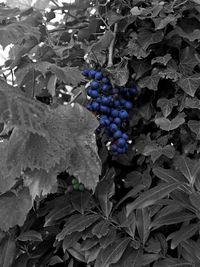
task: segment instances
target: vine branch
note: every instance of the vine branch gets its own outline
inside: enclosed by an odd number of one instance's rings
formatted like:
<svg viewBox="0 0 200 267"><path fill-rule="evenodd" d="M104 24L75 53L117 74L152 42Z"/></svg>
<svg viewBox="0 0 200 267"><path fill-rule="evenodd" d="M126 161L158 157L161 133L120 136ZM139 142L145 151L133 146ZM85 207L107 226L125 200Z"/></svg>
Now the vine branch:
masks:
<svg viewBox="0 0 200 267"><path fill-rule="evenodd" d="M110 47L109 45L108 56L108 62L107 67L112 67L113 65L113 60L114 46L116 38L117 33L118 25L119 24L115 23L114 28L114 33L113 31L114 36L112 41L111 42Z"/></svg>

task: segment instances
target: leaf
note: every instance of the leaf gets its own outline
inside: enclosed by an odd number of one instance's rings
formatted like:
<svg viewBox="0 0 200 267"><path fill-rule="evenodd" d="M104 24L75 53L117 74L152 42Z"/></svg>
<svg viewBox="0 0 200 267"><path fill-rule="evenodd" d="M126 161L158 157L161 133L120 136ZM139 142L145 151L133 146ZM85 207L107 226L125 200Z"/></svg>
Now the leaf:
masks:
<svg viewBox="0 0 200 267"><path fill-rule="evenodd" d="M192 192L189 196L190 200L192 204L196 209L200 211L200 193L198 192Z"/></svg>
<svg viewBox="0 0 200 267"><path fill-rule="evenodd" d="M29 192L27 188L25 188L16 195L14 193L10 192L4 194L0 196L0 228L4 231L10 230L8 229L17 225L22 226L26 218L27 214L31 208L32 207L32 203L31 198Z"/></svg>
<svg viewBox="0 0 200 267"><path fill-rule="evenodd" d="M55 74L58 78L59 79L68 85L76 86L82 82L86 81L85 80L85 79L81 73L81 72L78 67L66 67L62 68L55 65L56 64L51 64L50 69L51 72Z"/></svg>
<svg viewBox="0 0 200 267"><path fill-rule="evenodd" d="M185 118L184 120L185 114L183 113L179 113L175 118L170 121L170 120L164 117L159 118L155 119L155 123L163 130L167 131L171 131L176 129L185 122Z"/></svg>
<svg viewBox="0 0 200 267"><path fill-rule="evenodd" d="M17 237L17 240L24 241L22 242L29 241L42 241L43 239L42 240L42 235L38 232L33 230L29 230L29 231L22 233Z"/></svg>
<svg viewBox="0 0 200 267"><path fill-rule="evenodd" d="M85 209L89 208L88 207L89 201L91 196L89 192L85 190L86 191L82 192L73 191L71 195L71 201L74 208L74 209L78 211L82 214L84 214Z"/></svg>
<svg viewBox="0 0 200 267"><path fill-rule="evenodd" d="M179 68L182 73L185 74L190 74L192 73L195 66L199 63L195 55L197 53L195 49L190 46L188 46L181 51L180 60Z"/></svg>
<svg viewBox="0 0 200 267"><path fill-rule="evenodd" d="M145 60L138 60L133 58L131 61L132 65L133 68L135 73L131 76L133 77L137 80L143 76L144 74L150 70L151 70L151 66L148 60L144 59Z"/></svg>
<svg viewBox="0 0 200 267"><path fill-rule="evenodd" d="M194 132L196 135L196 139L199 140L200 140L200 122L196 120L189 120L188 122L188 126L192 132Z"/></svg>
<svg viewBox="0 0 200 267"><path fill-rule="evenodd" d="M178 170L184 175L191 185L193 185L198 174L200 170L200 161L192 160L189 158L185 156L179 156L174 162L175 165Z"/></svg>
<svg viewBox="0 0 200 267"><path fill-rule="evenodd" d="M111 264L116 263L120 259L124 252L131 240L128 238L122 238L118 240L118 242L116 241L108 246L106 249L102 249L97 257L94 267L109 267L110 265Z"/></svg>
<svg viewBox="0 0 200 267"><path fill-rule="evenodd" d="M49 264L50 266L60 263L64 262L63 261L60 257L56 255L57 256L54 256L50 259Z"/></svg>
<svg viewBox="0 0 200 267"><path fill-rule="evenodd" d="M28 37L33 37L37 39L39 41L41 34L39 30L35 27L30 27L30 25L28 25L22 22L14 22L16 23L12 23L5 26L0 26L0 32L1 36L0 43L3 47L4 49L7 45L11 44L15 44L20 43L25 36Z"/></svg>
<svg viewBox="0 0 200 267"><path fill-rule="evenodd" d="M168 145L164 147L159 146L155 143L152 143L152 145L149 145L145 146L145 147L142 154L146 156L151 156L151 160L152 160L154 164L155 162L161 155L165 155L167 157L171 159L174 157L175 153L175 148L173 146L169 145Z"/></svg>
<svg viewBox="0 0 200 267"><path fill-rule="evenodd" d="M147 207L154 204L157 201L163 198L169 194L171 192L176 189L180 186L180 183L173 183L171 184L162 184L157 186L153 188L148 190L140 195L136 200L131 203L127 205L126 210L127 208L127 217L134 209L138 209Z"/></svg>
<svg viewBox="0 0 200 267"><path fill-rule="evenodd" d="M74 232L70 234L65 236L63 242L62 247L64 252L69 248L74 246L74 244L81 238L81 234L83 233L78 232Z"/></svg>
<svg viewBox="0 0 200 267"><path fill-rule="evenodd" d="M25 10L30 8L33 7L37 9L43 10L48 7L50 0L45 0L41 1L37 0L36 1L32 0L6 0L6 4L12 8L18 8L22 10Z"/></svg>
<svg viewBox="0 0 200 267"><path fill-rule="evenodd" d="M167 68L164 69L159 71L159 76L164 79L169 79L173 81L174 82L178 81L182 76L178 71L178 67L175 60L171 59L167 65Z"/></svg>
<svg viewBox="0 0 200 267"><path fill-rule="evenodd" d="M158 85L160 78L159 74L159 70L156 68L155 67L152 71L150 76L146 76L145 78L140 79L138 83L141 88L145 88L146 87L151 90L156 91L158 90Z"/></svg>
<svg viewBox="0 0 200 267"><path fill-rule="evenodd" d="M176 27L176 28L170 32L169 33L166 37L166 39L171 39L174 35L178 35L183 38L187 39L191 42L194 42L195 40L199 41L200 39L200 30L198 29L192 30L194 31L186 32L181 28L177 26Z"/></svg>
<svg viewBox="0 0 200 267"><path fill-rule="evenodd" d="M158 63L156 64L160 64L166 66L168 62L172 59L171 54L168 53L164 56L156 57L151 60L151 63L152 65Z"/></svg>
<svg viewBox="0 0 200 267"><path fill-rule="evenodd" d="M182 226L180 230L172 233L167 237L167 241L171 239L172 239L171 244L171 249L175 249L179 244L181 242L192 237L195 234L199 227L199 224L197 223L192 223L194 224L185 225L187 226Z"/></svg>
<svg viewBox="0 0 200 267"><path fill-rule="evenodd" d="M177 21L177 19L181 16L175 16L171 14L169 14L169 15L163 18L157 18L154 20L155 26L155 30L160 30L164 28L169 24L175 25Z"/></svg>
<svg viewBox="0 0 200 267"><path fill-rule="evenodd" d="M138 41L141 46L144 50L147 50L150 45L161 42L163 38L163 32L158 30L159 31L153 32L147 29L141 29L138 36Z"/></svg>
<svg viewBox="0 0 200 267"><path fill-rule="evenodd" d="M187 181L184 176L180 173L174 171L170 169L166 169L159 167L155 167L157 168L153 168L152 170L155 175L164 181L168 183L179 182L183 184L187 182Z"/></svg>
<svg viewBox="0 0 200 267"><path fill-rule="evenodd" d="M51 170L48 172L45 171L41 169L40 170L34 169L33 171L29 170L26 170L24 174L24 185L28 187L33 200L34 200L36 196L40 196L38 197L44 196L51 192L51 193L56 192L57 186L57 173L52 170Z"/></svg>
<svg viewBox="0 0 200 267"><path fill-rule="evenodd" d="M0 156L1 154L0 161L0 193L2 194L11 189L11 187L13 187L16 182L15 178L19 177L21 173L22 172L18 169L15 169L15 170L11 172L7 169L6 165L6 161L8 150L8 141L4 140L3 142L0 142Z"/></svg>
<svg viewBox="0 0 200 267"><path fill-rule="evenodd" d="M9 238L5 238L1 241L0 246L0 252L1 250L0 257L0 266L3 267L10 267L12 263L15 258L16 254L16 246L15 239L14 241L11 237Z"/></svg>
<svg viewBox="0 0 200 267"><path fill-rule="evenodd" d="M191 97L186 97L185 100L184 104L184 108L189 108L200 109L200 100L198 98L194 97L193 98Z"/></svg>
<svg viewBox="0 0 200 267"><path fill-rule="evenodd" d="M0 121L6 123L9 121L10 126L17 127L23 131L28 131L46 137L48 140L48 135L46 130L42 122L43 122L48 111L47 107L39 102L31 99L27 97L21 92L20 92L18 88L10 86L6 82L1 79L0 82L0 97L1 101L0 110Z"/></svg>
<svg viewBox="0 0 200 267"><path fill-rule="evenodd" d="M49 142L44 138L36 134L26 134L18 129L14 130L10 138L9 148L7 160L7 164L10 169L18 167L22 170L28 168L32 170L37 169L42 169L48 172L52 168L56 167L56 172L67 170L71 174L78 178L87 188L94 190L99 179L99 176L101 172L101 163L97 152L96 141L94 132L98 125L96 118L87 110L78 104L76 104L72 107L71 105L60 106L56 109L52 109L49 113L44 123L44 127L49 134Z"/></svg>
<svg viewBox="0 0 200 267"><path fill-rule="evenodd" d="M130 10L130 11L133 16L136 16L141 15L144 9L143 8L139 8L136 6L134 7Z"/></svg>
<svg viewBox="0 0 200 267"><path fill-rule="evenodd" d="M164 98L160 98L157 102L157 106L160 107L164 116L164 117L168 117L171 114L173 107L178 105L178 104L177 100L173 98L171 99Z"/></svg>
<svg viewBox="0 0 200 267"><path fill-rule="evenodd" d="M187 222L195 218L196 215L190 212L186 211L175 211L177 212L172 212L168 214L164 214L161 216L157 216L152 222L150 226L151 228L156 229L164 225L171 225L184 222Z"/></svg>
<svg viewBox="0 0 200 267"><path fill-rule="evenodd" d="M98 237L99 238L103 237L103 236L107 235L110 230L110 225L108 221L104 220L101 221L94 226L92 230L92 233Z"/></svg>
<svg viewBox="0 0 200 267"><path fill-rule="evenodd" d="M117 236L116 229L112 227L106 236L102 237L99 241L101 246L101 248L105 248L115 241L116 239L116 234Z"/></svg>
<svg viewBox="0 0 200 267"><path fill-rule="evenodd" d="M107 68L111 75L111 79L113 83L119 86L125 86L125 85L128 81L129 77L128 62L129 61L123 61L118 64L113 66L114 67Z"/></svg>
<svg viewBox="0 0 200 267"><path fill-rule="evenodd" d="M200 79L199 74L195 73L197 74L194 74L190 76L182 76L178 82L178 84L183 91L187 94L193 97L194 97L195 94L197 90L200 86Z"/></svg>
<svg viewBox="0 0 200 267"><path fill-rule="evenodd" d="M74 214L76 215L72 215L69 219L68 218L63 229L56 237L58 241L59 241L63 240L65 236L70 234L74 232L80 232L84 230L94 223L95 222L100 218L99 215L94 214L88 215L80 215Z"/></svg>
<svg viewBox="0 0 200 267"><path fill-rule="evenodd" d="M149 227L151 222L150 215L148 208L143 208L141 209L137 209L136 212L136 222L138 233L141 241L144 246L149 236L150 232L150 227Z"/></svg>
<svg viewBox="0 0 200 267"><path fill-rule="evenodd" d="M113 204L110 200L110 198L114 195L115 189L114 183L113 178L114 180L115 173L114 169L110 169L106 175L98 184L96 190L96 195L98 199L102 210L107 219L108 218L113 206Z"/></svg>

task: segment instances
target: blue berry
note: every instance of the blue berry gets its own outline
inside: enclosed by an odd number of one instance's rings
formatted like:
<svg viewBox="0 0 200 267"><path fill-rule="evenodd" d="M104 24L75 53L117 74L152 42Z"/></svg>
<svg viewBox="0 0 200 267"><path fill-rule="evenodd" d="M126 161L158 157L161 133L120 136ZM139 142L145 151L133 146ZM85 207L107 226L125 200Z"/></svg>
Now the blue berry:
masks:
<svg viewBox="0 0 200 267"><path fill-rule="evenodd" d="M117 152L118 147L117 146L116 144L113 144L111 147L112 152Z"/></svg>
<svg viewBox="0 0 200 267"><path fill-rule="evenodd" d="M126 102L124 106L125 108L129 110L133 108L133 104L129 101L126 101Z"/></svg>
<svg viewBox="0 0 200 267"><path fill-rule="evenodd" d="M90 71L87 69L86 69L82 71L82 74L87 77L89 76Z"/></svg>
<svg viewBox="0 0 200 267"><path fill-rule="evenodd" d="M111 131L112 132L116 132L118 129L117 125L113 123L111 123L109 128Z"/></svg>
<svg viewBox="0 0 200 267"><path fill-rule="evenodd" d="M120 99L120 103L123 107L126 103L126 100L124 99Z"/></svg>
<svg viewBox="0 0 200 267"><path fill-rule="evenodd" d="M114 118L114 123L118 125L122 124L121 123L121 119L119 117L115 117L117 118Z"/></svg>
<svg viewBox="0 0 200 267"><path fill-rule="evenodd" d="M117 88L113 88L111 92L113 94L118 94L119 93L119 89Z"/></svg>
<svg viewBox="0 0 200 267"><path fill-rule="evenodd" d="M86 108L89 110L92 110L92 108L91 104L87 104Z"/></svg>
<svg viewBox="0 0 200 267"><path fill-rule="evenodd" d="M95 111L99 109L99 103L95 102L94 101L91 105L93 110Z"/></svg>
<svg viewBox="0 0 200 267"><path fill-rule="evenodd" d="M96 81L92 81L90 84L91 88L96 90L97 88L98 90L99 85L100 84Z"/></svg>
<svg viewBox="0 0 200 267"><path fill-rule="evenodd" d="M130 88L129 91L132 96L136 94L137 94L138 91L136 87L132 87L134 88Z"/></svg>
<svg viewBox="0 0 200 267"><path fill-rule="evenodd" d="M119 113L119 111L115 109L112 109L111 111L111 115L113 118L118 117Z"/></svg>
<svg viewBox="0 0 200 267"><path fill-rule="evenodd" d="M93 89L90 93L91 98L93 98L93 99L97 98L99 94L98 91L95 91Z"/></svg>
<svg viewBox="0 0 200 267"><path fill-rule="evenodd" d="M109 117L110 122L113 122L113 118L111 117Z"/></svg>
<svg viewBox="0 0 200 267"><path fill-rule="evenodd" d="M113 135L115 139L121 138L123 134L122 131L118 130L113 134L115 135Z"/></svg>
<svg viewBox="0 0 200 267"><path fill-rule="evenodd" d="M101 97L97 97L96 100L96 102L101 103L102 102L102 98Z"/></svg>
<svg viewBox="0 0 200 267"><path fill-rule="evenodd" d="M111 122L107 119L100 118L100 125L104 126L108 126L110 123Z"/></svg>
<svg viewBox="0 0 200 267"><path fill-rule="evenodd" d="M126 110L120 110L119 112L119 116L121 119L125 119L128 118L128 114Z"/></svg>
<svg viewBox="0 0 200 267"><path fill-rule="evenodd" d="M124 133L123 133L122 137L126 140L128 140L128 135Z"/></svg>
<svg viewBox="0 0 200 267"><path fill-rule="evenodd" d="M117 145L121 148L125 147L126 141L124 138L119 138L117 141Z"/></svg>
<svg viewBox="0 0 200 267"><path fill-rule="evenodd" d="M102 102L101 100L102 104L107 105L110 103L110 98L105 96L106 97L102 97Z"/></svg>
<svg viewBox="0 0 200 267"><path fill-rule="evenodd" d="M92 91L90 87L89 88L88 90L87 88L87 95L90 96L91 96Z"/></svg>
<svg viewBox="0 0 200 267"><path fill-rule="evenodd" d="M110 88L111 87L107 84L102 85L102 89L101 87L102 91L108 91Z"/></svg>
<svg viewBox="0 0 200 267"><path fill-rule="evenodd" d="M89 77L94 78L95 78L96 72L95 70L90 70L89 75Z"/></svg>
<svg viewBox="0 0 200 267"><path fill-rule="evenodd" d="M100 105L100 111L103 113L107 113L107 115L110 111L110 108L106 106Z"/></svg>
<svg viewBox="0 0 200 267"><path fill-rule="evenodd" d="M119 100L115 100L113 103L114 107L117 107L117 109L120 105L120 101Z"/></svg>
<svg viewBox="0 0 200 267"><path fill-rule="evenodd" d="M103 76L101 72L96 72L95 77L95 79L100 80L104 77Z"/></svg>
<svg viewBox="0 0 200 267"><path fill-rule="evenodd" d="M103 79L102 77L102 82L105 84L109 84L109 82L108 78L104 77Z"/></svg>
<svg viewBox="0 0 200 267"><path fill-rule="evenodd" d="M118 147L117 149L117 153L120 154L121 154L125 153L125 149L123 148Z"/></svg>

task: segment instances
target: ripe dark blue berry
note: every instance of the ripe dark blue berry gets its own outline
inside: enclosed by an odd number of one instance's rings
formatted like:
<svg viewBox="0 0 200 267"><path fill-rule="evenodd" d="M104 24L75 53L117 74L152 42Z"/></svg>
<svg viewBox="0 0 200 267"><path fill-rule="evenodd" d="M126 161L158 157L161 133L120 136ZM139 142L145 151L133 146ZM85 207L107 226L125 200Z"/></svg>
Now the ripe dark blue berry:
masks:
<svg viewBox="0 0 200 267"><path fill-rule="evenodd" d="M82 71L82 74L87 77L89 76L90 71L87 69L86 69Z"/></svg>
<svg viewBox="0 0 200 267"><path fill-rule="evenodd" d="M100 80L104 77L103 76L101 72L96 72L95 77L95 79Z"/></svg>
<svg viewBox="0 0 200 267"><path fill-rule="evenodd" d="M119 116L121 119L125 119L128 118L128 114L126 110L120 110L119 112Z"/></svg>
<svg viewBox="0 0 200 267"><path fill-rule="evenodd" d="M124 106L125 108L129 110L133 108L133 104L129 101L126 101L126 102Z"/></svg>
<svg viewBox="0 0 200 267"><path fill-rule="evenodd" d="M111 147L112 152L117 152L118 146L115 144L114 143Z"/></svg>
<svg viewBox="0 0 200 267"><path fill-rule="evenodd" d="M125 146L126 142L127 141L123 138L119 138L117 141L117 145L121 148L123 148Z"/></svg>
<svg viewBox="0 0 200 267"><path fill-rule="evenodd" d="M92 90L90 93L90 97L94 99L97 98L99 94L98 91L96 91Z"/></svg>
<svg viewBox="0 0 200 267"><path fill-rule="evenodd" d="M114 118L114 123L118 125L120 125L122 121L121 120L119 117L115 117L117 118Z"/></svg>
<svg viewBox="0 0 200 267"><path fill-rule="evenodd" d="M103 92L104 90L104 92L109 90L110 88L110 86L108 84L104 84L104 86L103 84L101 88Z"/></svg>
<svg viewBox="0 0 200 267"><path fill-rule="evenodd" d="M116 139L121 138L123 134L122 131L118 130L114 133L113 137Z"/></svg>
<svg viewBox="0 0 200 267"><path fill-rule="evenodd" d="M112 109L111 111L111 115L113 118L118 117L119 113L120 112L116 109Z"/></svg>
<svg viewBox="0 0 200 267"><path fill-rule="evenodd" d="M102 77L102 82L105 84L109 84L109 79L105 77L103 79Z"/></svg>
<svg viewBox="0 0 200 267"><path fill-rule="evenodd" d="M90 70L89 75L89 77L94 78L95 78L96 72L95 70Z"/></svg>
<svg viewBox="0 0 200 267"><path fill-rule="evenodd" d="M116 125L117 124L111 123L109 128L111 132L116 132L118 130L118 126Z"/></svg>
<svg viewBox="0 0 200 267"><path fill-rule="evenodd" d="M94 110L95 111L99 109L99 103L95 102L93 102L92 104L91 102L92 110Z"/></svg>
<svg viewBox="0 0 200 267"><path fill-rule="evenodd" d="M100 84L96 81L92 81L90 84L91 88L96 90L97 88L98 90L99 85Z"/></svg>
<svg viewBox="0 0 200 267"><path fill-rule="evenodd" d="M124 133L123 133L122 137L126 140L128 140L128 135Z"/></svg>
<svg viewBox="0 0 200 267"><path fill-rule="evenodd" d="M100 105L100 109L99 107L100 112L108 114L110 112L110 108L106 106L102 105Z"/></svg>
<svg viewBox="0 0 200 267"><path fill-rule="evenodd" d="M106 97L102 97L102 101L101 99L102 104L107 105L110 103L110 98L105 96Z"/></svg>

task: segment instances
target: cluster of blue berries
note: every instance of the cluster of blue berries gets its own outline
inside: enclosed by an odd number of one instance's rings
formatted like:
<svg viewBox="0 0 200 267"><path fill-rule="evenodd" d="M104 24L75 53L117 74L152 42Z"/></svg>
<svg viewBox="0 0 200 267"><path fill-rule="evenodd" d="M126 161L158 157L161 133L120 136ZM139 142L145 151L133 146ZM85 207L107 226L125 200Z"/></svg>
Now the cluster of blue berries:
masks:
<svg viewBox="0 0 200 267"><path fill-rule="evenodd" d="M98 116L101 128L105 127L108 135L111 140L111 144L110 148L113 155L117 155L122 154L126 152L128 148L128 135L125 133L123 131L124 126L128 120L129 116L128 112L132 109L133 105L130 99L137 94L137 88L133 87L134 88L119 87L117 86L113 87L109 79L103 75L100 71L84 69L82 73L87 78L91 79L91 81L86 89L87 91L87 95L93 100L87 105L87 109L93 112Z"/></svg>

